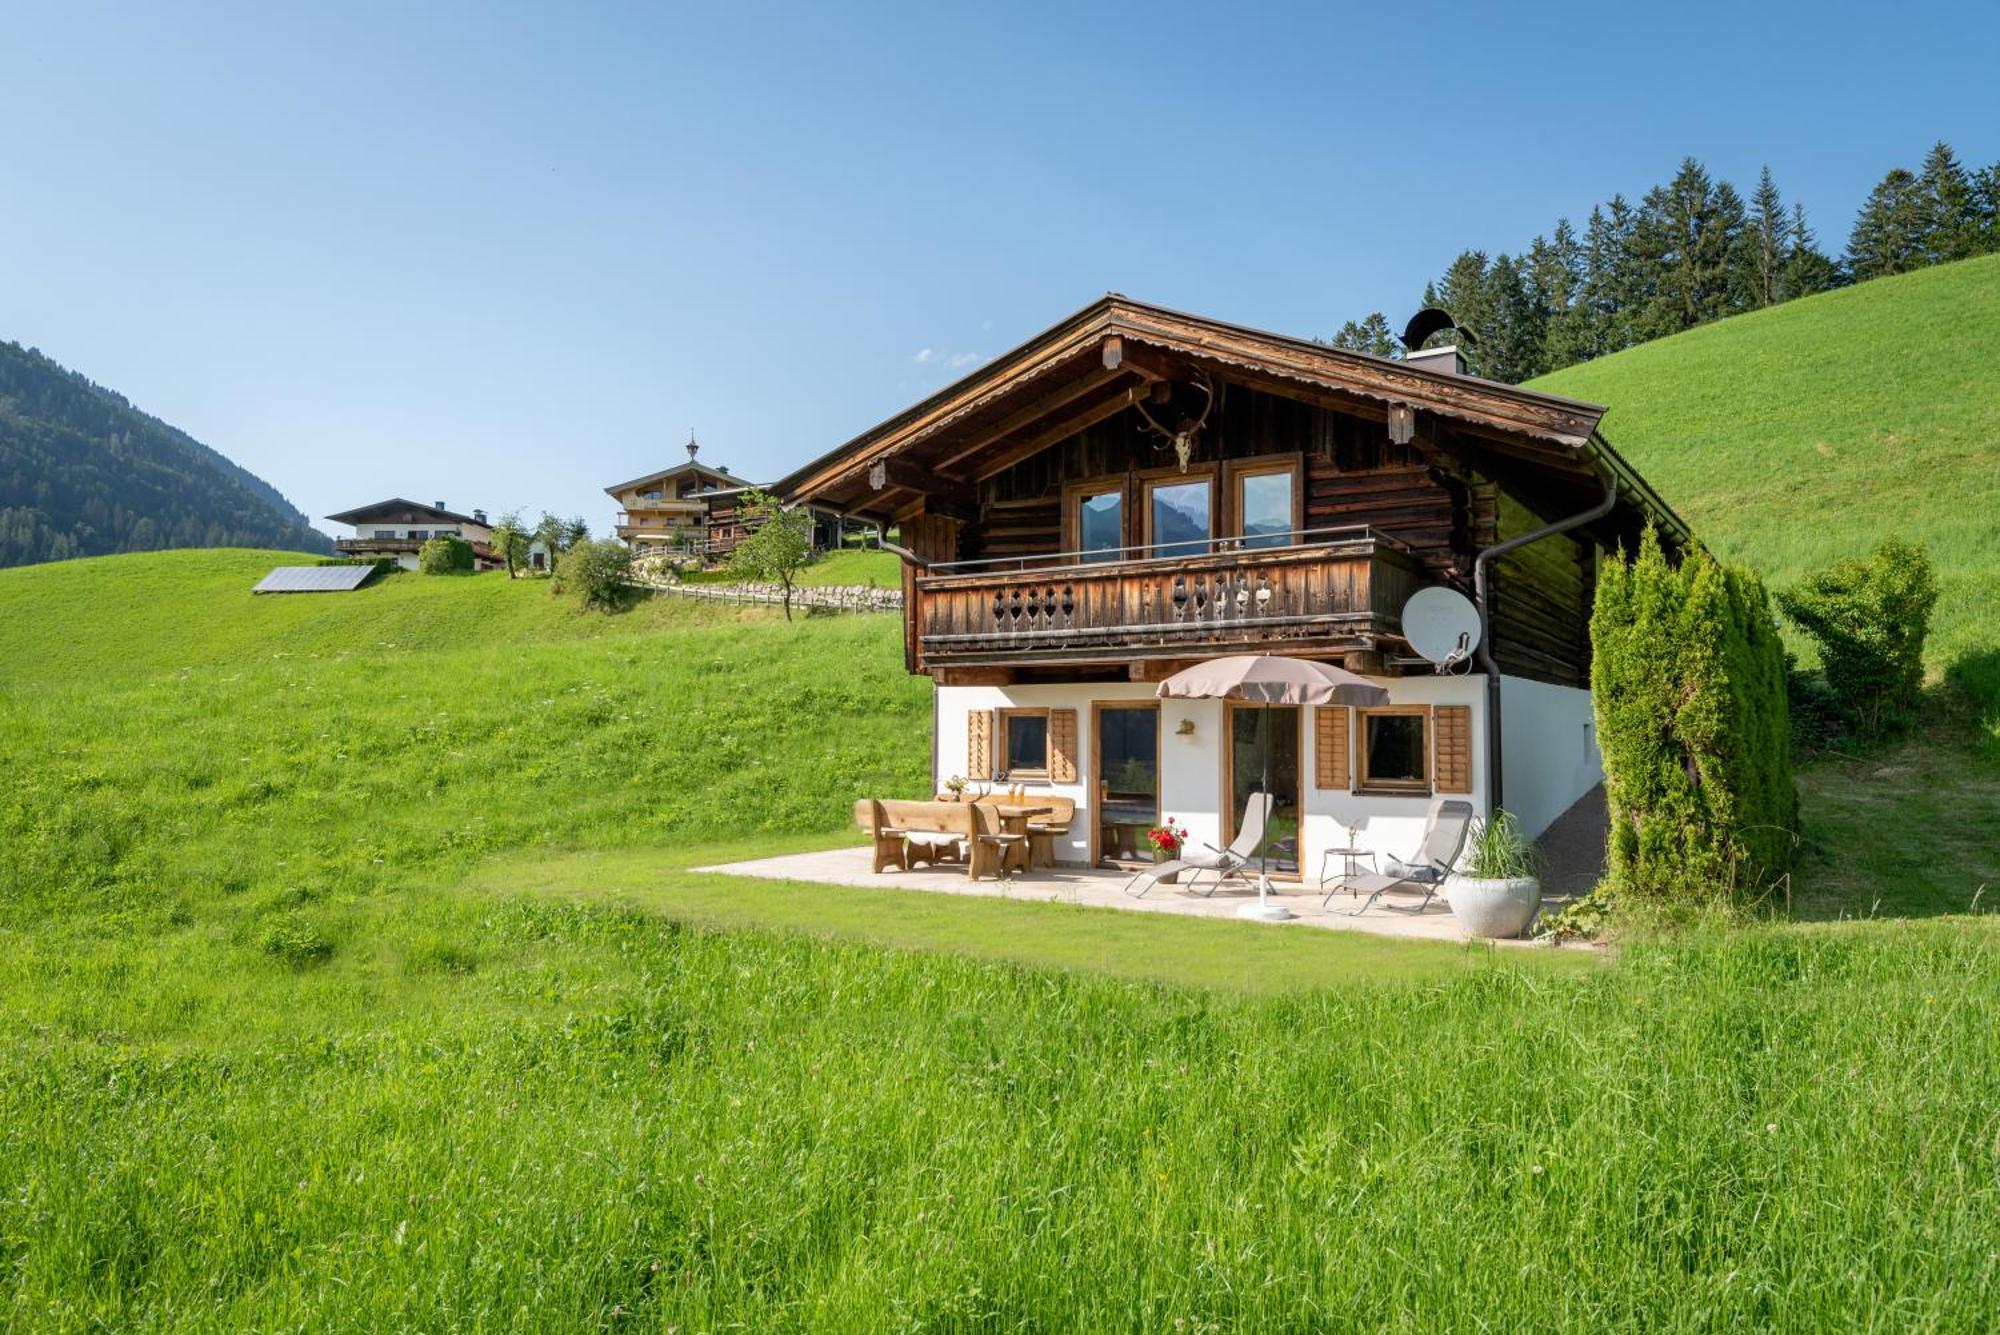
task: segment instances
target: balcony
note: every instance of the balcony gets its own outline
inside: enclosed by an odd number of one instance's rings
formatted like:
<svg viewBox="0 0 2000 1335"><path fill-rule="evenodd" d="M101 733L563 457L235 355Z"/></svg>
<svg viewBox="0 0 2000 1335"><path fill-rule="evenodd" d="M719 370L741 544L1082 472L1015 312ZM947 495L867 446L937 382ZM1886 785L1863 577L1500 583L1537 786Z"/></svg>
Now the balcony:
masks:
<svg viewBox="0 0 2000 1335"><path fill-rule="evenodd" d="M917 662L927 666L995 666L1124 661L1253 651L1333 652L1377 649L1381 638L1400 634L1400 609L1411 594L1430 582L1417 558L1395 541L1366 528L1346 527L1288 533L1284 545L1247 548L1235 540L1194 544L1194 552L1160 555L1156 549L1124 549L1114 553L1068 554L933 566L917 580L911 612Z"/></svg>
<svg viewBox="0 0 2000 1335"><path fill-rule="evenodd" d="M427 539L395 537L358 537L335 539L335 549L339 554L354 556L369 556L419 552Z"/></svg>

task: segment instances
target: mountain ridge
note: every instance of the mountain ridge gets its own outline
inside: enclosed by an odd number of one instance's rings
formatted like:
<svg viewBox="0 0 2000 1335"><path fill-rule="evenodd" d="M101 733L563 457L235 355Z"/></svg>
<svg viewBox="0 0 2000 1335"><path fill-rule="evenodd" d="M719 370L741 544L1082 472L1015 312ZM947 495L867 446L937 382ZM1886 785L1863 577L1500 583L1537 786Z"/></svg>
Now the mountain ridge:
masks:
<svg viewBox="0 0 2000 1335"><path fill-rule="evenodd" d="M23 344L0 340L0 567L127 552L196 547L263 547L328 555L331 543L276 488L185 431L136 407L125 396Z"/></svg>

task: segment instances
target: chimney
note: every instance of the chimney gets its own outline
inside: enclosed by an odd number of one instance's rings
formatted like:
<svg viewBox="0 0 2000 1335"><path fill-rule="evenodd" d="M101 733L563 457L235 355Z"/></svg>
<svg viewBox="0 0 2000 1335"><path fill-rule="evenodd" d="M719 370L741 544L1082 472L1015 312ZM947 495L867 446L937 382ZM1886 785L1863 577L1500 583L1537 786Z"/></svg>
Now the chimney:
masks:
<svg viewBox="0 0 2000 1335"><path fill-rule="evenodd" d="M484 525L488 522L486 512L482 509L475 508L472 512L473 520L479 524Z"/></svg>
<svg viewBox="0 0 2000 1335"><path fill-rule="evenodd" d="M1469 374L1459 349L1455 344L1441 347L1428 348L1406 353L1404 359L1404 365L1435 372L1464 376Z"/></svg>
<svg viewBox="0 0 2000 1335"><path fill-rule="evenodd" d="M692 430L691 429L690 438L686 445L687 451L690 461L694 460L698 453L699 445Z"/></svg>
<svg viewBox="0 0 2000 1335"><path fill-rule="evenodd" d="M438 500L434 502L433 508L440 510L444 510L447 508L446 503L442 500Z"/></svg>

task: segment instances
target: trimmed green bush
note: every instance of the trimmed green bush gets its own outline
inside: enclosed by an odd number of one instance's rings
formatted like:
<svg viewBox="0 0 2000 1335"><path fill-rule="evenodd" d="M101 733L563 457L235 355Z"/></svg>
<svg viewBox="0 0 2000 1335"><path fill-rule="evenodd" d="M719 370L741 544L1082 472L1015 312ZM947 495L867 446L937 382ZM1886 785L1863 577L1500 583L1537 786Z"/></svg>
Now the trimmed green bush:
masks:
<svg viewBox="0 0 2000 1335"><path fill-rule="evenodd" d="M446 574L470 572L475 568L474 552L471 544L457 537L441 536L426 540L419 553L419 569L426 574Z"/></svg>
<svg viewBox="0 0 2000 1335"><path fill-rule="evenodd" d="M1938 591L1931 561L1924 547L1892 537L1882 541L1865 560L1844 557L1776 596L1783 613L1819 646L1823 674L1839 719L1864 737L1873 738L1908 728L1915 720L1924 673L1923 652Z"/></svg>
<svg viewBox="0 0 2000 1335"><path fill-rule="evenodd" d="M556 593L577 593L585 607L609 611L625 604L632 596L632 557L628 548L616 539L578 541L561 555L557 563L551 592Z"/></svg>
<svg viewBox="0 0 2000 1335"><path fill-rule="evenodd" d="M1722 566L1698 549L1676 567L1668 561L1654 532L1648 531L1632 564L1607 560L1600 575L1592 623L1592 689L1610 809L1609 878L1614 894L1680 907L1730 903L1762 892L1788 869L1797 837L1797 798L1793 780L1783 652L1766 592L1755 576L1742 568Z"/></svg>

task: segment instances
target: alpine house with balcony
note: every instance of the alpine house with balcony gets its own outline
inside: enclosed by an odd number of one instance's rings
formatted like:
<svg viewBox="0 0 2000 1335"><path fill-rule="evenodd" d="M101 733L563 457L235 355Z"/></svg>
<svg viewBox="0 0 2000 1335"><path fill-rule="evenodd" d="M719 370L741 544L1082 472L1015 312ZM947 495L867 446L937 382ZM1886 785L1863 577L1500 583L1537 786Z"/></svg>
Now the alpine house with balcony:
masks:
<svg viewBox="0 0 2000 1335"><path fill-rule="evenodd" d="M1598 433L1604 409L1465 375L1452 348L1390 360L1166 310L1112 294L776 484L784 498L897 529L904 562L906 665L936 682L932 779L1016 784L1078 800L1063 860L1094 863L1138 857L1146 829L1171 815L1197 839L1224 845L1260 776L1257 708L1218 700L1155 700L1157 681L1206 657L1267 651L1333 662L1384 684L1392 701L1382 708L1279 708L1268 716L1274 810L1266 849L1276 875L1319 870L1324 851L1352 845L1409 855L1436 796L1463 795L1485 812L1502 803L1536 834L1601 780L1589 699L1589 617L1601 551L1632 544L1649 521L1673 548L1689 542L1686 527ZM1433 586L1456 590L1476 637L1441 663L1415 653L1402 621L1411 596Z"/></svg>

